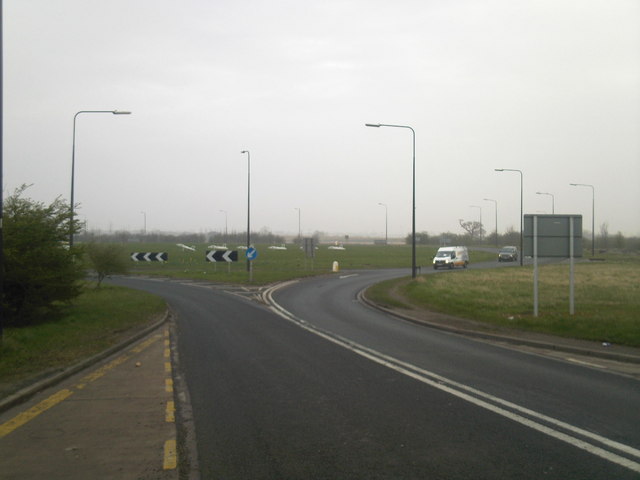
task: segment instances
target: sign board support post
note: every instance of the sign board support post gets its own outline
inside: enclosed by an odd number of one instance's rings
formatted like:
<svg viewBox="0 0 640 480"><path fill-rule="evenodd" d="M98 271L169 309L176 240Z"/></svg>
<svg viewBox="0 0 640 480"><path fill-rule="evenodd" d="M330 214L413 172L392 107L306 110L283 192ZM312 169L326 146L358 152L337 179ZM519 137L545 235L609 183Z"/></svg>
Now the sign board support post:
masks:
<svg viewBox="0 0 640 480"><path fill-rule="evenodd" d="M570 242L569 246L570 260L570 278L569 285L570 293L569 291L570 303L569 310L570 315L574 315L575 311L574 298L574 238L574 217L570 217L569 232L570 230Z"/></svg>
<svg viewBox="0 0 640 480"><path fill-rule="evenodd" d="M315 250L315 239L312 237L304 237L304 246L305 258L304 267L307 271L307 259L310 258L311 260L311 269L313 270L314 266Z"/></svg>
<svg viewBox="0 0 640 480"><path fill-rule="evenodd" d="M533 215L533 253L534 275L533 295L534 297L534 317L538 317L538 308L539 304L538 291L538 231L538 219L537 215Z"/></svg>
<svg viewBox="0 0 640 480"><path fill-rule="evenodd" d="M247 249L245 254L247 259L248 264L249 282L251 283L253 280L253 265L252 267L253 261L257 257L258 253L257 251L253 246L249 246Z"/></svg>
<svg viewBox="0 0 640 480"><path fill-rule="evenodd" d="M539 299L538 280L539 271L538 266L538 257L555 257L565 259L569 258L569 315L575 315L575 282L574 273L575 257L582 257L582 219L581 215L541 215L525 214L524 219L524 247L522 255L532 256L534 265L534 317L538 316Z"/></svg>
<svg viewBox="0 0 640 480"><path fill-rule="evenodd" d="M207 262L214 262L214 272L218 273L217 272L217 262L223 261L227 263L228 269L228 273L231 273L231 263L238 261L238 252L230 250L208 250L205 257Z"/></svg>

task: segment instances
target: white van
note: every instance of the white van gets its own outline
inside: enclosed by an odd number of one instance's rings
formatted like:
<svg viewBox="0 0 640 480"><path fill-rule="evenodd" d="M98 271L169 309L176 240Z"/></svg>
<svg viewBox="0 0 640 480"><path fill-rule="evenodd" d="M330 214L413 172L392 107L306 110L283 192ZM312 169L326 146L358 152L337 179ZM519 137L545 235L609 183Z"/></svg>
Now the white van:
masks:
<svg viewBox="0 0 640 480"><path fill-rule="evenodd" d="M439 248L433 260L433 268L437 269L441 267L451 269L458 265L466 268L469 262L469 257L467 247L461 246L452 246L450 247L443 247Z"/></svg>

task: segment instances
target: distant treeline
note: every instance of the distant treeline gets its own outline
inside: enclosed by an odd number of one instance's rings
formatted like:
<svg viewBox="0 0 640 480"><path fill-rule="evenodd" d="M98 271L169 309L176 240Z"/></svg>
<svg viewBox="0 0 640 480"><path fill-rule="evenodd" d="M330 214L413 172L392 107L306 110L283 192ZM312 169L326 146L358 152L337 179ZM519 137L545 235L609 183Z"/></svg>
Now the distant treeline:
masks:
<svg viewBox="0 0 640 480"><path fill-rule="evenodd" d="M246 232L231 232L227 234L218 232L195 233L191 232L177 233L155 232L131 232L123 230L111 232L89 231L76 236L78 241L85 242L108 243L131 243L135 242L154 243L174 243L197 244L207 243L216 244L243 245L246 244L247 238ZM285 237L281 235L277 235L267 231L263 230L259 232L251 232L251 243L260 244L278 244L285 243Z"/></svg>
<svg viewBox="0 0 640 480"><path fill-rule="evenodd" d="M182 233L150 232L144 233L121 230L112 232L89 231L76 235L76 239L81 242L112 243L132 243L136 242L155 243L217 244L240 245L246 244L246 232L231 232L227 234L216 231L201 233L186 232ZM435 235L424 232L416 232L416 242L420 245L479 245L500 247L506 245L518 246L520 241L520 232L510 228L504 233L498 235L497 240L495 233L487 234L480 239L477 235L466 232L462 234L447 232ZM595 249L604 251L609 250L640 252L640 237L625 237L621 232L610 236L605 228L601 227L600 232L595 239ZM288 242L299 243L299 239L295 237L287 237L262 229L260 232L251 232L251 244L269 244L276 245ZM322 232L315 232L313 236L317 242L334 242L337 237L327 235ZM583 236L583 246L585 250L591 249L591 232L585 232ZM345 242L352 241L356 242L367 240L363 238L346 235L339 239ZM405 244L411 244L411 233L404 237Z"/></svg>
<svg viewBox="0 0 640 480"><path fill-rule="evenodd" d="M468 234L470 233L459 234L448 232L437 235L431 235L426 232L416 232L416 243L424 245L473 245L496 246L500 247L506 245L511 245L518 246L520 241L520 232L510 229L503 234L499 234L497 238L495 232L490 234L484 235L481 239L476 235ZM600 226L600 232L595 237L595 249L602 252L612 250L627 252L636 252L640 253L640 237L626 237L620 232L613 235L609 234L605 225ZM592 237L591 232L583 232L583 247L586 251L591 249ZM407 234L405 241L407 244L411 244L411 234Z"/></svg>

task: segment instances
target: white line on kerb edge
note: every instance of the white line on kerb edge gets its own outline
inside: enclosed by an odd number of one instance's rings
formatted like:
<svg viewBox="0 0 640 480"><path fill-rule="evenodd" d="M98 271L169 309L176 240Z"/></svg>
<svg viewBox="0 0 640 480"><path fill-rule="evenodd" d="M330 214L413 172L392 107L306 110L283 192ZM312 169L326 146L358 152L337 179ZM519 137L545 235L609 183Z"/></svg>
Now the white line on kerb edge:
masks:
<svg viewBox="0 0 640 480"><path fill-rule="evenodd" d="M305 321L296 317L274 301L272 296L273 292L293 282L287 282L267 289L263 295L271 310L280 316L304 329L368 359L438 389L516 422L636 472L640 472L640 463L617 454L609 450L616 450L640 460L640 451L632 447L609 439L494 396L399 360L309 324ZM562 429L592 440L611 449L607 450L558 430ZM553 425L556 429L538 422L538 421Z"/></svg>

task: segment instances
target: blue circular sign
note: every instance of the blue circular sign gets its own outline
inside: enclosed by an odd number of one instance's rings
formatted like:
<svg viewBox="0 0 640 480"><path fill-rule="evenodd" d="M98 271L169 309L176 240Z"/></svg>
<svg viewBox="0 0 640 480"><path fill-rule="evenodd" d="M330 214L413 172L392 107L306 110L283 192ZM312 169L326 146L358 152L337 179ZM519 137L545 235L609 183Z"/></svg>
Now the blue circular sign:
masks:
<svg viewBox="0 0 640 480"><path fill-rule="evenodd" d="M256 249L253 247L249 247L246 251L246 258L249 260L253 260L257 257L258 253Z"/></svg>

